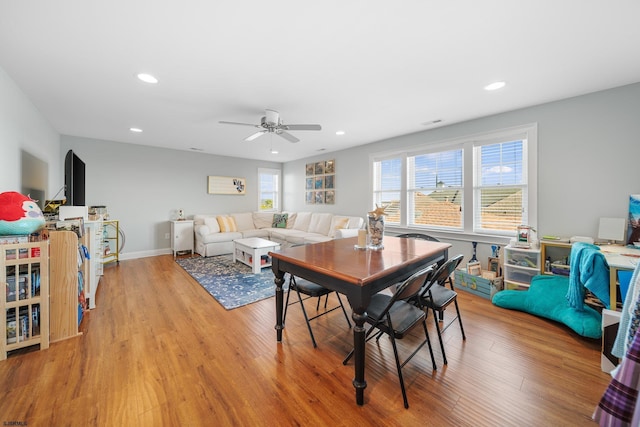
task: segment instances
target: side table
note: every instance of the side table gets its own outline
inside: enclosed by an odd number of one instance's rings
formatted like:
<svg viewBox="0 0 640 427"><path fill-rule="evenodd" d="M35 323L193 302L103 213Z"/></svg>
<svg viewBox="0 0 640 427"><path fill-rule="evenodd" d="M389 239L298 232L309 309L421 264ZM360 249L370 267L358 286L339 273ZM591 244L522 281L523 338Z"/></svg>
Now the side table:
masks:
<svg viewBox="0 0 640 427"><path fill-rule="evenodd" d="M170 222L171 224L171 248L175 259L177 252L190 251L192 255L194 252L194 220L175 220Z"/></svg>

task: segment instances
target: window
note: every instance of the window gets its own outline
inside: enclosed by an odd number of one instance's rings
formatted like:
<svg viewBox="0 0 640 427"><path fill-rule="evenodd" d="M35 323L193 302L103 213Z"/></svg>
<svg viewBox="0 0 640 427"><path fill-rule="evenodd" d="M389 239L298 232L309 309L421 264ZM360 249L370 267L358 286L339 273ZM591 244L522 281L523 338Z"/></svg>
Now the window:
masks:
<svg viewBox="0 0 640 427"><path fill-rule="evenodd" d="M524 155L527 142L525 138L513 141L474 146L474 198L475 202L474 217L474 232L489 233L495 230L506 230L515 231L517 226L528 223L526 203L527 199L527 186L526 165L524 161Z"/></svg>
<svg viewBox="0 0 640 427"><path fill-rule="evenodd" d="M258 169L259 183L259 199L258 201L259 211L280 211L280 193L281 171L276 169L267 169L261 168Z"/></svg>
<svg viewBox="0 0 640 427"><path fill-rule="evenodd" d="M407 158L408 174L408 225L429 226L436 228L447 228L462 231L463 170L463 149L457 149L410 156Z"/></svg>
<svg viewBox="0 0 640 427"><path fill-rule="evenodd" d="M400 158L393 158L375 162L373 166L374 184L374 203L380 206L386 206L385 214L385 219L386 223L395 224L400 224L401 216L400 218L401 208L400 199L402 184L402 166L403 160Z"/></svg>
<svg viewBox="0 0 640 427"><path fill-rule="evenodd" d="M419 147L412 147L411 152L388 153L383 157L372 156L373 184L373 203L386 206L387 224L401 228L419 229L470 234L491 234L511 236L521 224L535 225L536 219L537 174L537 130L535 124L521 127Z"/></svg>

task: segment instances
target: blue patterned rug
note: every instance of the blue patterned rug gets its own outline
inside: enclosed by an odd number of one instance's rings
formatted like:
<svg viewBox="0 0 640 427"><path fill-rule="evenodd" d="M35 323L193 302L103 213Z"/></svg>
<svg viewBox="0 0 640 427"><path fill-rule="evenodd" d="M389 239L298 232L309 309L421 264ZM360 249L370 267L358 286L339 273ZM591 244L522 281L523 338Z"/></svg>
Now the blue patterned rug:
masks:
<svg viewBox="0 0 640 427"><path fill-rule="evenodd" d="M220 255L222 256L184 258L178 259L177 263L212 295L225 309L229 310L253 303L271 297L275 295L274 275L271 268L263 268L260 274L253 274L251 268L239 262L233 264L232 255Z"/></svg>

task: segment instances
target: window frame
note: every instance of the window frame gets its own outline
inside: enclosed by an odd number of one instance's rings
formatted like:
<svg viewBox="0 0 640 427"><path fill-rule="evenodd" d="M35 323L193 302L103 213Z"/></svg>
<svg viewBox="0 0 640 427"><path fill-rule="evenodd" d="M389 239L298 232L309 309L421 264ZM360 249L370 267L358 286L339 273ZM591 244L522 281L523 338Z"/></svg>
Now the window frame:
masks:
<svg viewBox="0 0 640 427"><path fill-rule="evenodd" d="M394 158L402 158L402 187L400 195L400 224L387 222L387 229L393 232L420 231L428 231L442 237L459 238L475 238L479 236L490 236L504 238L513 236L515 232L505 231L477 230L474 223L476 204L474 181L477 166L474 160L475 147L495 143L502 143L512 141L516 139L526 139L526 148L523 147L523 168L526 164L527 181L525 185L527 189L523 204L527 209L525 218L530 226L537 228L537 172L538 168L537 151L537 123L532 123L440 141L410 147L406 149L379 153L371 153L370 158L370 165L371 207L375 204L375 192L374 173L377 162ZM463 193L462 216L462 229L457 229L409 224L409 197L408 184L410 180L408 173L408 157L429 153L448 151L457 148L462 148L463 173L462 184Z"/></svg>
<svg viewBox="0 0 640 427"><path fill-rule="evenodd" d="M257 211L262 212L280 212L281 207L282 183L282 172L280 169L266 168L258 168L257 203ZM276 176L277 184L274 192L273 205L271 209L262 209L262 176L265 175Z"/></svg>

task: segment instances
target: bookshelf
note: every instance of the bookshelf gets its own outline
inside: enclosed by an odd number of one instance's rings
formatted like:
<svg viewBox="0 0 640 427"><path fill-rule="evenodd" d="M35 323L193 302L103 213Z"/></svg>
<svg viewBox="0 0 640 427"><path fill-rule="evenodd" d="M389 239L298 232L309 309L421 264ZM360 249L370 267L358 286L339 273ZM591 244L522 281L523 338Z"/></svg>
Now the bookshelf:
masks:
<svg viewBox="0 0 640 427"><path fill-rule="evenodd" d="M49 269L50 275L50 341L54 342L80 335L79 326L85 309L84 290L84 275L82 271L84 260L79 251L79 236L73 231L51 231L49 239L50 243Z"/></svg>
<svg viewBox="0 0 640 427"><path fill-rule="evenodd" d="M0 282L5 289L0 294L0 334L0 360L6 359L7 352L34 345L39 345L41 350L49 347L49 306L48 302L49 286L48 241L0 245Z"/></svg>

